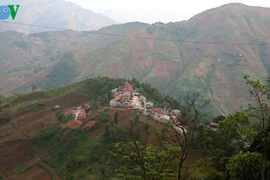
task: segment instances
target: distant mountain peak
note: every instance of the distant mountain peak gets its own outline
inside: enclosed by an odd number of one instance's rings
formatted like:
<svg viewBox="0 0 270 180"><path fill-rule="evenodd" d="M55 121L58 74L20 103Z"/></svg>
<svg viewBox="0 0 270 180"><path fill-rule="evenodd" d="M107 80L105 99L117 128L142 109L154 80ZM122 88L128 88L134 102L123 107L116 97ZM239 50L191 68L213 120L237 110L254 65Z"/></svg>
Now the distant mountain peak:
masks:
<svg viewBox="0 0 270 180"><path fill-rule="evenodd" d="M13 2L21 5L18 15L16 19L12 25L13 21L9 24L5 23L0 23L0 32L12 30L28 34L33 33L53 30L54 28L65 29L71 29L81 31L87 31L96 30L109 25L116 24L117 22L106 16L101 14L96 13L91 10L85 9L71 2L62 0L42 0L16 1ZM24 24L30 24L34 26L30 26L24 25L18 26L17 22ZM52 29L46 28L39 28L35 26L43 26L52 27Z"/></svg>
<svg viewBox="0 0 270 180"><path fill-rule="evenodd" d="M223 19L231 15L236 14L245 14L254 12L258 12L262 13L262 11L267 11L270 9L270 8L264 7L255 6L251 6L241 3L230 3L206 10L190 18L190 20L195 21L197 21L199 17L200 18L205 18L204 20L208 21L206 20L214 16L217 18L220 17L220 19ZM269 12L265 12L267 13Z"/></svg>

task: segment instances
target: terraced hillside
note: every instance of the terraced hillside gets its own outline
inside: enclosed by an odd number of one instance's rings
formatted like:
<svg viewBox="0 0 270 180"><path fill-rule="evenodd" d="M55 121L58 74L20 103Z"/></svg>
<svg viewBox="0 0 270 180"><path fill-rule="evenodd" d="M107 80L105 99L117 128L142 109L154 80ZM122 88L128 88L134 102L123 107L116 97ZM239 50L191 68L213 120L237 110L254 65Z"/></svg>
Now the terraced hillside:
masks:
<svg viewBox="0 0 270 180"><path fill-rule="evenodd" d="M114 137L113 127L116 126L118 131L126 128L130 125L130 121L137 117L140 119L133 127L143 128L147 127L151 132L148 142L154 143L165 127L165 125L141 115L138 116L136 110L121 108L117 109L108 106L108 97L111 89L123 84L127 80L123 79L94 78L59 88L53 89L46 91L39 91L10 97L3 99L0 108L0 179L79 179L83 178L99 179L106 175L100 173L104 164L110 160L102 158L117 140L112 138L103 143L106 132L111 131L111 137ZM73 107L78 107L85 103L89 104L90 108L85 120L75 120L70 115L72 111ZM146 89L141 88L148 95L150 90L160 98L165 97L148 85ZM54 105L59 105L64 109L60 110L53 110ZM116 112L118 119L116 124L115 117ZM153 98L153 102L158 102L158 99ZM106 173L111 174L108 168ZM112 163L111 168L116 167Z"/></svg>

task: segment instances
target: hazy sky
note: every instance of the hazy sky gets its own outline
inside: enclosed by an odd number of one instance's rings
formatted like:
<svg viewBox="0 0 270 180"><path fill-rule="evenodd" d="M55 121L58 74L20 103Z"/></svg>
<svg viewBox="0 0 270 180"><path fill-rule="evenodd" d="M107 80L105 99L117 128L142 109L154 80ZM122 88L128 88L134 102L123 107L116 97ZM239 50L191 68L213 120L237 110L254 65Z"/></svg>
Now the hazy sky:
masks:
<svg viewBox="0 0 270 180"><path fill-rule="evenodd" d="M256 6L270 7L270 0L240 0L236 1L230 0L187 0L183 1L179 0L135 0L131 1L125 0L67 0L77 4L86 9L90 9L98 13L101 13L109 16L119 21L142 21L150 23L160 21L168 21L185 20L205 10L223 5L229 3L242 3L247 5Z"/></svg>

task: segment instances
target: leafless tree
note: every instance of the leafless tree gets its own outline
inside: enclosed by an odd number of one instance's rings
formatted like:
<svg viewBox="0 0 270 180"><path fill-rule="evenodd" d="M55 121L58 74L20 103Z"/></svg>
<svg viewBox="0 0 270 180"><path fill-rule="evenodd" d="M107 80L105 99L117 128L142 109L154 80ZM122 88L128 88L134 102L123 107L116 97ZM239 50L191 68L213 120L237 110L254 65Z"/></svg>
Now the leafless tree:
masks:
<svg viewBox="0 0 270 180"><path fill-rule="evenodd" d="M199 122L199 118L201 114L202 109L206 107L210 102L209 98L206 100L201 97L198 93L190 94L189 93L182 99L180 99L180 113L178 116L178 120L173 123L174 126L176 130L174 134L171 137L173 141L177 143L180 147L181 148L181 152L178 157L179 158L178 165L178 180L185 179L187 170L186 168L184 175L182 177L182 173L183 165L189 154L192 146L191 146L194 138L194 134L196 127L197 126Z"/></svg>

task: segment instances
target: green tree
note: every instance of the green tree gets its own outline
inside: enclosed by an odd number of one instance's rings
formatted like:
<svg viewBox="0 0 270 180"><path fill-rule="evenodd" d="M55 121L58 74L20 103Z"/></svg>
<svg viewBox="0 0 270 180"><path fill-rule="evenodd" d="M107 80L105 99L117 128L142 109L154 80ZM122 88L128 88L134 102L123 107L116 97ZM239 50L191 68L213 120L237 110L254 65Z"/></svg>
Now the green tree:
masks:
<svg viewBox="0 0 270 180"><path fill-rule="evenodd" d="M120 142L116 143L110 153L118 162L117 163L122 165L116 169L117 175L119 178L126 179L144 179L142 180L151 179L156 179L161 180L175 177L178 175L172 173L173 170L172 163L176 157L180 150L179 146L165 142L164 142L162 146L158 146L152 145L146 146L138 141L130 141L128 142Z"/></svg>
<svg viewBox="0 0 270 180"><path fill-rule="evenodd" d="M6 95L2 92L0 92L0 99L2 99L6 97Z"/></svg>
<svg viewBox="0 0 270 180"><path fill-rule="evenodd" d="M229 136L231 140L237 144L241 150L245 152L248 150L254 139L257 134L256 132L250 124L249 119L249 114L244 112L237 112L227 116L227 118L219 123L218 129L218 133L219 132L225 136Z"/></svg>
<svg viewBox="0 0 270 180"><path fill-rule="evenodd" d="M114 121L117 126L118 123L118 112L115 112L114 117Z"/></svg>
<svg viewBox="0 0 270 180"><path fill-rule="evenodd" d="M226 120L226 117L222 115L218 115L220 116L215 117L212 121L216 123L220 123L219 122L224 120L225 118Z"/></svg>
<svg viewBox="0 0 270 180"><path fill-rule="evenodd" d="M111 132L110 131L110 126L108 124L106 127L105 125L105 130L104 137L105 139L110 137Z"/></svg>
<svg viewBox="0 0 270 180"><path fill-rule="evenodd" d="M260 134L256 137L261 139L263 152L262 151L263 157L263 167L261 171L261 174L262 180L266 180L267 168L268 161L267 158L267 152L269 151L268 144L268 135L270 131L270 118L269 109L270 89L270 76L267 80L267 84L264 84L259 81L261 80L253 80L248 76L243 77L246 79L246 84L248 84L250 88L249 90L250 94L255 100L258 106L253 108L254 112L253 116L258 120L260 121Z"/></svg>
<svg viewBox="0 0 270 180"><path fill-rule="evenodd" d="M211 166L212 162L211 158L202 158L197 161L197 162L192 165L192 173L190 178L193 180L204 180L202 179L209 180L225 180L225 175L221 172L217 171L216 169Z"/></svg>
<svg viewBox="0 0 270 180"><path fill-rule="evenodd" d="M254 152L245 152L247 153L240 152L240 153L236 155L231 158L230 159L228 164L227 167L230 173L231 178L237 180L251 180L260 179L261 177L261 172L263 165L263 157L261 154Z"/></svg>
<svg viewBox="0 0 270 180"><path fill-rule="evenodd" d="M62 109L61 110L57 110L56 114L55 115L58 120L58 121L62 123L65 117L65 116Z"/></svg>
<svg viewBox="0 0 270 180"><path fill-rule="evenodd" d="M112 92L110 90L107 96L109 101L114 98Z"/></svg>
<svg viewBox="0 0 270 180"><path fill-rule="evenodd" d="M37 88L37 86L33 84L32 83L31 87L33 93Z"/></svg>
<svg viewBox="0 0 270 180"><path fill-rule="evenodd" d="M228 159L238 150L235 146L231 140L231 138L227 136L225 136L218 131L214 131L210 129L206 126L202 124L197 127L195 134L194 141L195 147L196 149L201 151L202 153L202 160L205 160L200 162L205 162L210 169L210 166L215 169L219 172L227 172L226 165L228 163ZM209 179L211 178L207 178L205 179ZM204 166L203 163L202 166Z"/></svg>
<svg viewBox="0 0 270 180"><path fill-rule="evenodd" d="M44 122L42 120L40 123L40 127L42 130L44 126Z"/></svg>
<svg viewBox="0 0 270 180"><path fill-rule="evenodd" d="M132 83L134 87L139 88L140 88L140 83L136 78L132 78L131 83Z"/></svg>

